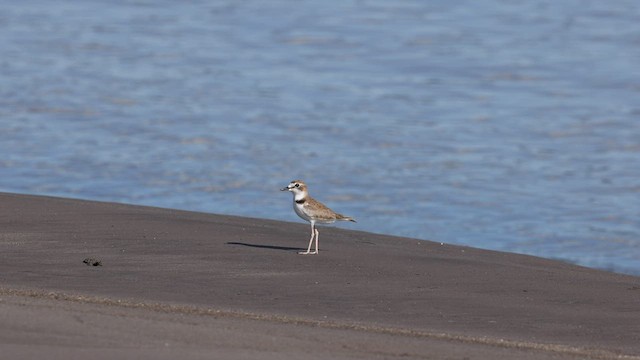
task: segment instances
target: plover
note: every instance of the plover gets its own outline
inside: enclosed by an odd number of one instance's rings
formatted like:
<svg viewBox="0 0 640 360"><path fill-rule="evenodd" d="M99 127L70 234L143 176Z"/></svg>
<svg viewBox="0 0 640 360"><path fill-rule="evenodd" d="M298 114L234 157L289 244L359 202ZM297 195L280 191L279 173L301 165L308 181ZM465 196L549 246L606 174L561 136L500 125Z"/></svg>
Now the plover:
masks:
<svg viewBox="0 0 640 360"><path fill-rule="evenodd" d="M294 180L286 187L280 190L293 192L293 207L297 215L311 224L311 236L308 248L306 252L299 252L299 254L318 254L318 237L319 233L315 226L316 223L328 224L333 223L338 220L343 221L349 221L356 222L353 218L336 213L323 204L309 196L308 190L306 184L300 180ZM315 251L311 252L311 248L315 238Z"/></svg>

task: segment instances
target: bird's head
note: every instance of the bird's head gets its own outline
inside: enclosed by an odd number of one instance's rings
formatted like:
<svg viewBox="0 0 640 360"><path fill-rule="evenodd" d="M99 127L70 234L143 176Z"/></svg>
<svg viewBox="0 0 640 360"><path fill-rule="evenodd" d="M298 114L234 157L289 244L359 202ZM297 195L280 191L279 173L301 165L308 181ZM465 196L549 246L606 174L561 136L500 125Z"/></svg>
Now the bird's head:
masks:
<svg viewBox="0 0 640 360"><path fill-rule="evenodd" d="M294 193L295 194L303 193L307 191L307 187L305 183L301 180L295 180L290 182L287 186L287 187L281 189L281 191L289 191Z"/></svg>

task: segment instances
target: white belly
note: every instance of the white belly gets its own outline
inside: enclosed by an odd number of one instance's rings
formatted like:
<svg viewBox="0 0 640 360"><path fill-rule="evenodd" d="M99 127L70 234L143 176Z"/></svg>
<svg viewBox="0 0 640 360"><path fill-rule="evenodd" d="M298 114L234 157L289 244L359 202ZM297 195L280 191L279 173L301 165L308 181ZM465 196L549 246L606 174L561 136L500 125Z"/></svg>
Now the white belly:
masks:
<svg viewBox="0 0 640 360"><path fill-rule="evenodd" d="M297 215L301 218L307 221L311 221L312 220L304 211L304 204L299 204L295 202L294 201L293 206L294 210Z"/></svg>

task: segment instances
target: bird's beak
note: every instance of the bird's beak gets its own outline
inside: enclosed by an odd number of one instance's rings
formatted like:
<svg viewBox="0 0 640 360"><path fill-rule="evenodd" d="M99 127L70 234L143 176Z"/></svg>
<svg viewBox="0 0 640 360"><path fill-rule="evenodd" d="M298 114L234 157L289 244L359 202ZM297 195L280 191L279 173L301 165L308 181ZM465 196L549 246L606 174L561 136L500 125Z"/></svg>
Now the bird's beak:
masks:
<svg viewBox="0 0 640 360"><path fill-rule="evenodd" d="M287 187L280 189L280 191L285 191L289 190L288 187Z"/></svg>

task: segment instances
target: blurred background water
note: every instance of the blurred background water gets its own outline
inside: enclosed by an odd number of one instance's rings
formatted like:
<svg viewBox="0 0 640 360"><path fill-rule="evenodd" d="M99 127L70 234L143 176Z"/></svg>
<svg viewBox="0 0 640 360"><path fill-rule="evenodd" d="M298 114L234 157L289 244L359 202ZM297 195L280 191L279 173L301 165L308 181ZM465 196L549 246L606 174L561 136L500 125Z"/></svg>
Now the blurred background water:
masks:
<svg viewBox="0 0 640 360"><path fill-rule="evenodd" d="M356 217L360 222L343 227L542 256L625 273L640 274L640 2L634 0L610 2L581 0L491 1L197 1L128 0L0 1L0 191L94 199L299 222L291 208L291 196L277 190L298 177L308 182L312 195L338 211Z"/></svg>

